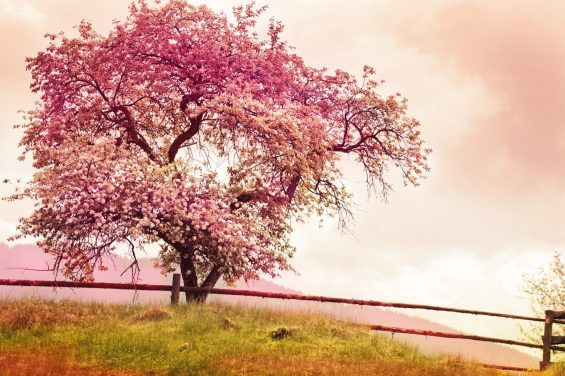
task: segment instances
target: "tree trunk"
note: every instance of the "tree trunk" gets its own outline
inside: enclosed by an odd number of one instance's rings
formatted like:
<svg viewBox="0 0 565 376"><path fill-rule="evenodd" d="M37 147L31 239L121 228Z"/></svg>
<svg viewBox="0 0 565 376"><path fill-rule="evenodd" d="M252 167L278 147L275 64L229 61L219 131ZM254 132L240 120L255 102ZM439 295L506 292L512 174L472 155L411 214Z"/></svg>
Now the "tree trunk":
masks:
<svg viewBox="0 0 565 376"><path fill-rule="evenodd" d="M200 286L198 286L198 280L193 260L189 254L182 254L180 266L184 287L192 287L213 288L221 276L220 266L214 266ZM204 303L209 293L195 293L186 291L185 296L187 303Z"/></svg>
<svg viewBox="0 0 565 376"><path fill-rule="evenodd" d="M205 288L213 288L221 276L220 267L218 266L214 266L200 287ZM199 293L196 299L197 299L198 302L203 302L207 299L208 293Z"/></svg>
<svg viewBox="0 0 565 376"><path fill-rule="evenodd" d="M181 253L181 259L180 266L183 283L184 287L198 287L198 280L192 257L189 253ZM197 301L197 298L196 294L189 292L185 292L185 296L187 303Z"/></svg>

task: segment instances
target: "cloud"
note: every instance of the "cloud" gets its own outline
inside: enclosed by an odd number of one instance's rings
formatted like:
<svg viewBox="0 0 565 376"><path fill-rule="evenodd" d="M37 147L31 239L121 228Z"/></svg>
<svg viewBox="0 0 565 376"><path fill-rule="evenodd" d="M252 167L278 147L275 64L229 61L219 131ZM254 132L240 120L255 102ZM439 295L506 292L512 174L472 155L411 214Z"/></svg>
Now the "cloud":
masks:
<svg viewBox="0 0 565 376"><path fill-rule="evenodd" d="M482 2L471 1L441 2L432 7L413 1L402 1L394 11L413 15L407 19L383 18L400 42L438 60L442 65L455 67L462 77L481 80L495 98L498 109L495 113L484 113L480 107L475 109L472 130L466 137L451 148L452 161L451 172L457 176L460 183L465 184L472 180L474 189L481 189L482 193L500 196L530 195L541 189L561 190L565 183L565 175L560 173L560 162L565 159L565 107L562 102L565 95L565 45L562 37L565 33L565 26L561 16L565 10L565 4L551 1L530 2L515 1Z"/></svg>
<svg viewBox="0 0 565 376"><path fill-rule="evenodd" d="M24 21L25 22L34 23L42 20L46 16L31 4L26 2L9 0L0 0L0 15L5 15L9 17Z"/></svg>

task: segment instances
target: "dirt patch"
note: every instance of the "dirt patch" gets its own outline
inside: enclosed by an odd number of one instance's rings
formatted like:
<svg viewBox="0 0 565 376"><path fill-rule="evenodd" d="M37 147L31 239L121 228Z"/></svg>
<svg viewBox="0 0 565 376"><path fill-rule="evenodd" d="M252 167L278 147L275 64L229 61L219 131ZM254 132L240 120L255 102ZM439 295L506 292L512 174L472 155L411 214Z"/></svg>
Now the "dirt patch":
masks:
<svg viewBox="0 0 565 376"><path fill-rule="evenodd" d="M382 376L400 375L407 376L493 376L502 374L493 370L489 370L478 367L459 367L455 366L447 367L428 368L423 365L389 362L354 361L335 359L316 359L299 357L257 356L239 356L239 357L225 359L219 362L218 367L230 375L254 375L293 376L297 375L306 376Z"/></svg>
<svg viewBox="0 0 565 376"><path fill-rule="evenodd" d="M142 375L142 373L121 370L103 369L87 365L82 365L77 363L69 356L61 351L44 350L32 352L28 350L20 352L0 352L0 376L16 375L39 376L84 376L88 375L95 376L133 376Z"/></svg>
<svg viewBox="0 0 565 376"><path fill-rule="evenodd" d="M132 322L141 322L156 321L160 321L172 318L172 314L158 307L150 307L145 310L139 313L132 318Z"/></svg>

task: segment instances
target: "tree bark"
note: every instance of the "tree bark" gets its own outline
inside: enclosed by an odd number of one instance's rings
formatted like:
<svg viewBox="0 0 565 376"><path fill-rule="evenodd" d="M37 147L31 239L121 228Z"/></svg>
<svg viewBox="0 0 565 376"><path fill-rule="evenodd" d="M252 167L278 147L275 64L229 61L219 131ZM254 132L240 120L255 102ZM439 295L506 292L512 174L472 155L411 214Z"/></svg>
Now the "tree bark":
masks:
<svg viewBox="0 0 565 376"><path fill-rule="evenodd" d="M180 268L182 280L185 287L192 287L213 288L221 276L221 265L213 265L210 271L200 286L198 284L198 277L194 261L194 250L191 244L172 242L166 233L160 232L159 235L163 240L177 251L180 255ZM185 298L188 303L203 303L206 299L209 293L197 293L185 291Z"/></svg>
<svg viewBox="0 0 565 376"><path fill-rule="evenodd" d="M181 255L181 261L180 266L184 287L192 287L213 288L221 276L220 267L216 265L211 270L200 286L198 286L198 280L192 256L189 254L185 253ZM185 291L186 303L204 303L209 293L196 293Z"/></svg>
<svg viewBox="0 0 565 376"><path fill-rule="evenodd" d="M188 129L183 132L179 135L177 137L173 142L170 147L168 151L168 160L170 164L174 161L177 154L182 145L187 141L188 141L199 132L201 123L202 123L203 113L197 117L190 119L190 125Z"/></svg>
<svg viewBox="0 0 565 376"><path fill-rule="evenodd" d="M183 283L184 287L198 287L198 280L193 260L192 255L187 252L181 252L181 259L180 266ZM185 292L185 296L187 303L197 301L197 294L188 292Z"/></svg>

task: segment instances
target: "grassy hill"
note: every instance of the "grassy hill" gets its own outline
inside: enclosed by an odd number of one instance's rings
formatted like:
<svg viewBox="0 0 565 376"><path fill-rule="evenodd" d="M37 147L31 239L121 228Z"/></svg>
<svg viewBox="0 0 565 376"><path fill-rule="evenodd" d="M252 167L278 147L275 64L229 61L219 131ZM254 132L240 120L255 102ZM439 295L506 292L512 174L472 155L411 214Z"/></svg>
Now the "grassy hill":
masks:
<svg viewBox="0 0 565 376"><path fill-rule="evenodd" d="M209 301L286 311L314 312L353 322L457 333L458 329L413 316L416 312L403 310L390 310L373 307L301 301L294 301L223 295L210 295ZM541 352L537 352L533 357L521 352L518 348L485 342L396 334L394 338L414 345L427 354L445 354L460 355L466 359L485 363L534 368L538 365ZM136 303L152 304L168 303L170 294L166 292L137 292L125 290L79 289L81 290L0 286L0 298L19 299L30 296L47 300L75 300L126 304L131 303L134 297ZM23 266L34 269L44 269L47 262L52 263L42 250L33 245L18 245L12 248L0 242L0 278L52 280L53 274L32 270L21 270ZM107 271L95 273L97 281L125 283L131 282L131 275L120 276L121 272L131 264L131 259L116 257L113 261L107 260L108 265L116 266ZM153 266L153 260L141 258L141 283L156 284L171 284L171 275L164 276ZM235 288L270 292L291 293L302 293L268 281L260 280L247 283L240 280ZM476 322L479 327L490 319L469 316L460 318L468 322ZM495 319L497 324L506 327L509 333L517 323L512 321ZM373 296L365 296L360 298L377 299L381 298L376 291ZM519 339L519 333L502 337ZM489 331L481 335L496 336ZM220 282L217 287L227 287ZM482 334L473 330L470 334Z"/></svg>
<svg viewBox="0 0 565 376"><path fill-rule="evenodd" d="M0 375L7 375L277 375L496 375L503 374L451 357L425 357L414 349L372 332L359 325L337 321L316 314L290 313L211 304L174 307L164 306L136 306L65 302L56 303L37 300L0 301Z"/></svg>

